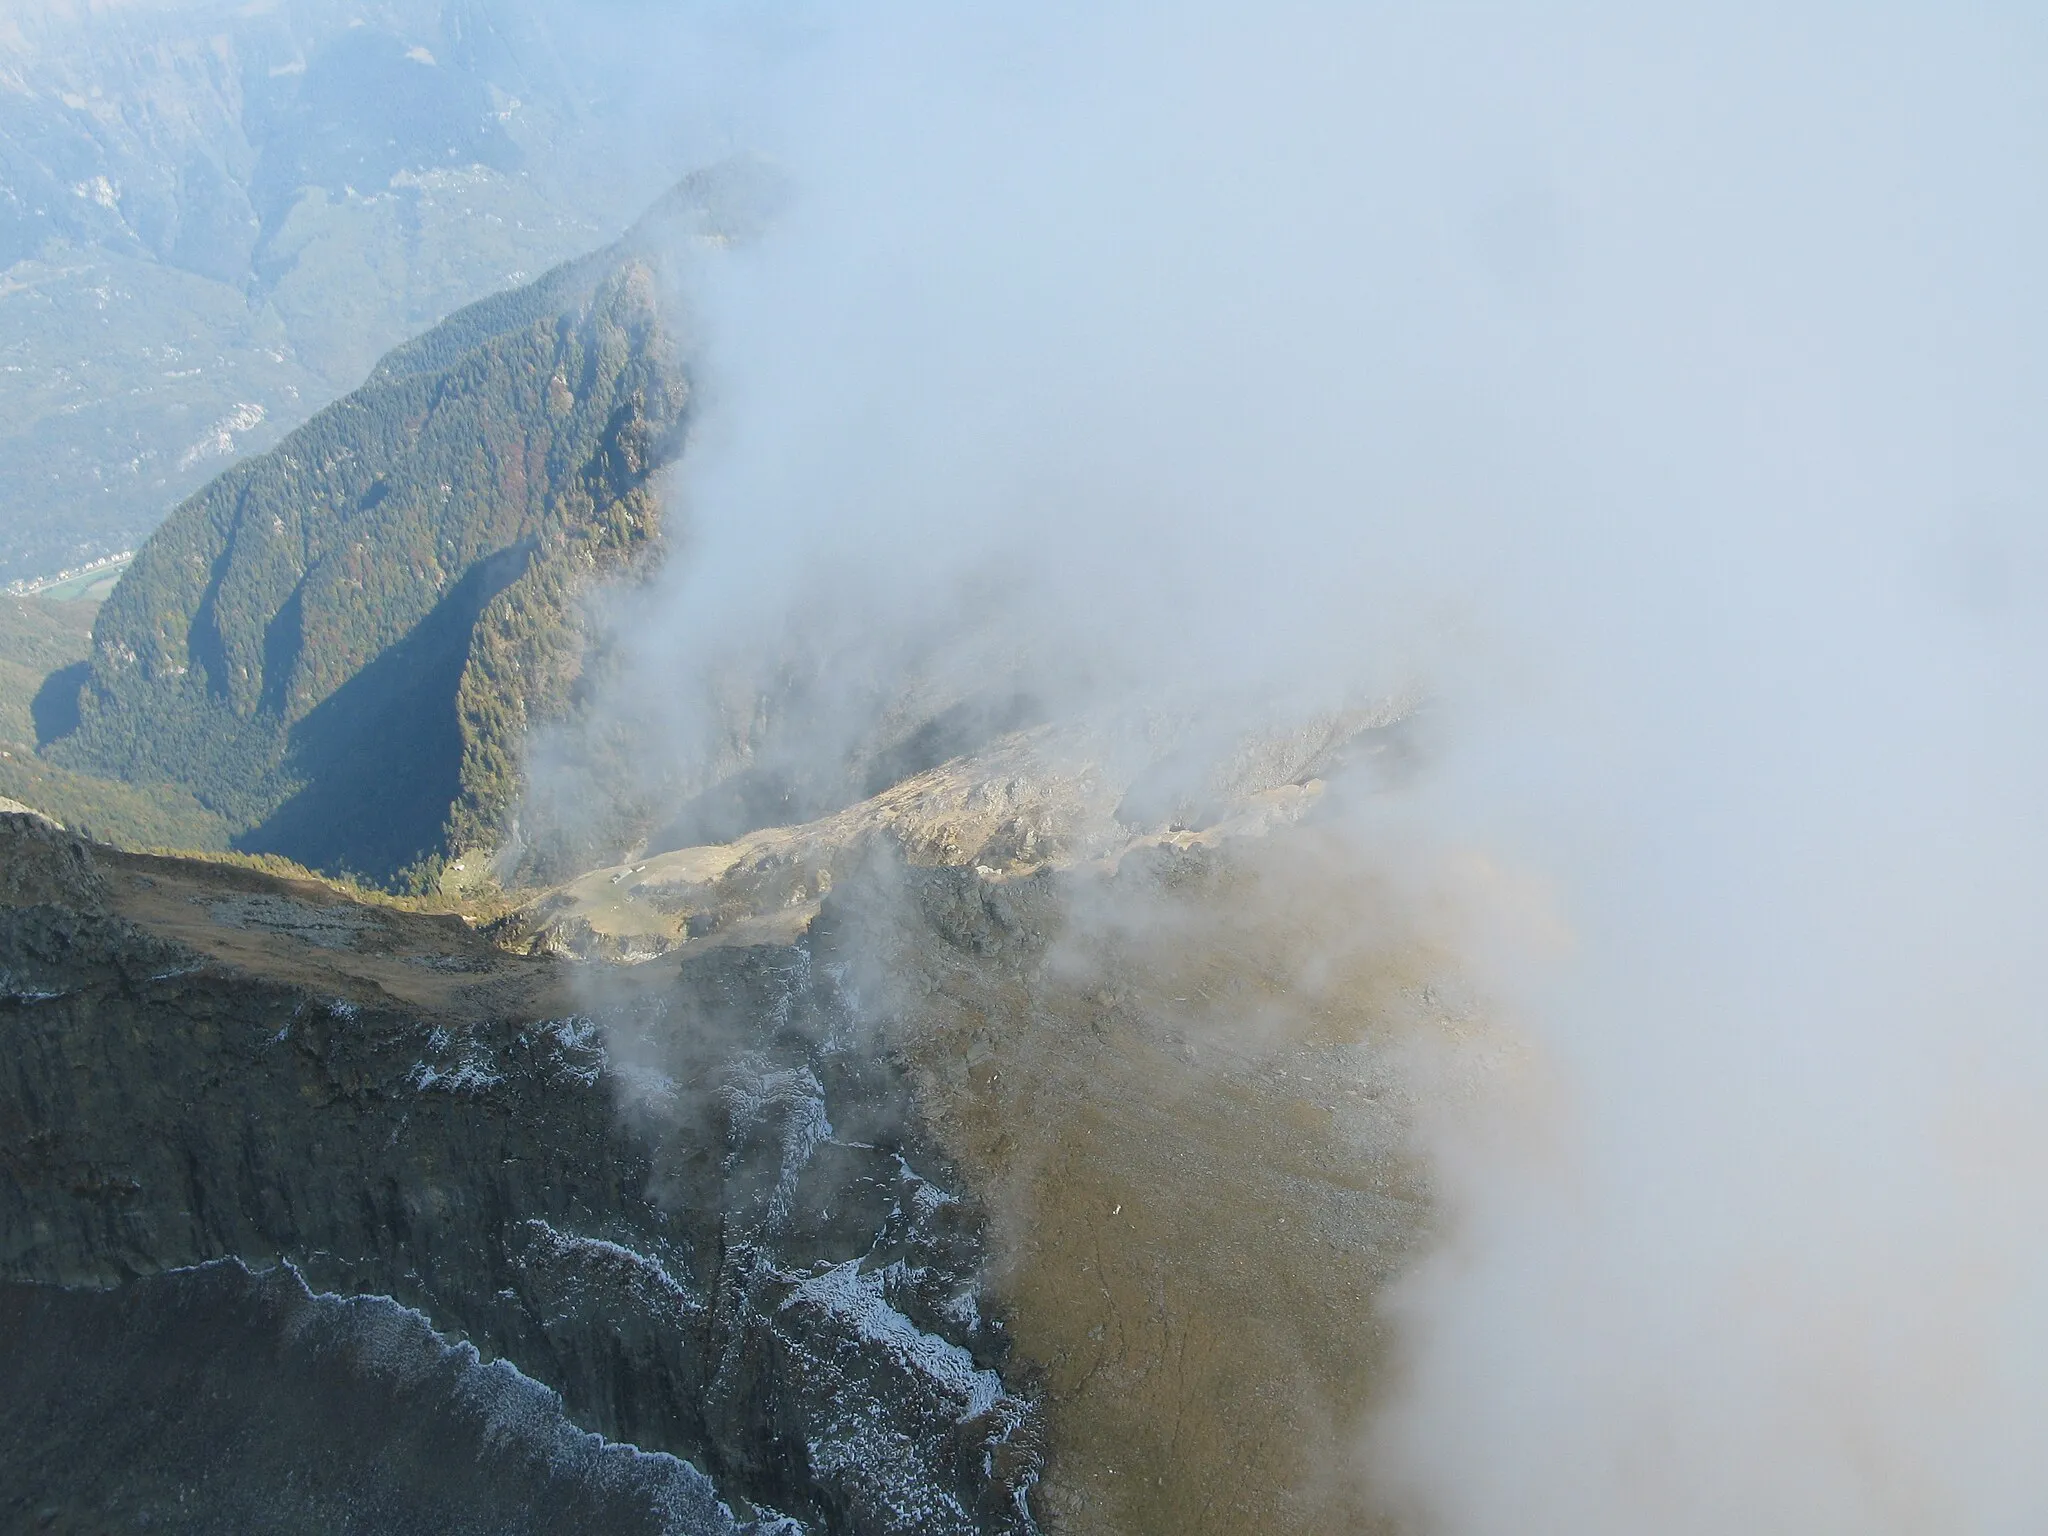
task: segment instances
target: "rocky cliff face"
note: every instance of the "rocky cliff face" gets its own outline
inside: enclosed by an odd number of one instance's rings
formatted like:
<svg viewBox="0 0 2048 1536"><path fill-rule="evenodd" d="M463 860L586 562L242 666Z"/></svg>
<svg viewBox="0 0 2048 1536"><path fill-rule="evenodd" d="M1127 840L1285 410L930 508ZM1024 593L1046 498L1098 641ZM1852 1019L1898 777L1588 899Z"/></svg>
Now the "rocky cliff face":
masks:
<svg viewBox="0 0 2048 1536"><path fill-rule="evenodd" d="M556 1395L501 1360L484 1365L473 1348L444 1340L423 1315L385 1298L312 1294L289 1265L256 1274L236 1260L222 1260L102 1290L0 1282L0 1324L12 1342L6 1353L10 1391L0 1401L0 1430L11 1452L0 1486L0 1519L8 1529L74 1533L119 1526L222 1533L280 1529L409 1536L550 1532L575 1523L627 1536L784 1536L792 1522L737 1520L704 1475L682 1460L609 1443L570 1424Z"/></svg>
<svg viewBox="0 0 2048 1536"><path fill-rule="evenodd" d="M296 1459L247 1454L244 1503L171 1508L166 1457L110 1466L92 1441L126 1392L161 1407L172 1447L261 1435L266 1406L289 1399L309 1434L341 1436L364 1404L402 1395L446 1443L520 1465L561 1465L567 1484L651 1510L668 1498L686 1513L647 1529L797 1528L857 1532L1026 1531L1041 1433L1036 1409L1004 1377L1010 1346L982 1288L985 1218L917 1125L901 1063L867 1036L837 983L804 946L712 949L654 973L618 972L598 1014L575 1009L559 965L499 955L457 922L349 904L322 888L226 869L94 850L33 817L0 816L0 1306L36 1327L0 1330L11 1378L47 1377L75 1344L93 1389L25 1406L37 1453L0 1471L0 1506L27 1510L69 1488L54 1520L105 1519L109 1499L141 1498L170 1529L226 1529L232 1509L284 1509L291 1479L366 1474L400 1453L393 1435ZM447 1474L415 1461L394 1476L420 1513L479 1498L514 1529L522 1480L481 1478L458 1456ZM715 1485L721 1515L679 1469L639 1470L574 1438L562 1418L584 1430L690 1462ZM436 1332L467 1340L491 1366L431 1342Z"/></svg>

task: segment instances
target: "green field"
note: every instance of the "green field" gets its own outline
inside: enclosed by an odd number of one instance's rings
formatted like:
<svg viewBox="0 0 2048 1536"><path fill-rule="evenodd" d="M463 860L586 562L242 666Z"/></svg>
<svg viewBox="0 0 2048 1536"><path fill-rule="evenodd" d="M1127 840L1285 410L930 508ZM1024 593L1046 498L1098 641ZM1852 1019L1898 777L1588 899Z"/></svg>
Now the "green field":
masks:
<svg viewBox="0 0 2048 1536"><path fill-rule="evenodd" d="M132 553L90 570L28 583L27 595L53 602L88 602L97 605L109 595L134 558Z"/></svg>

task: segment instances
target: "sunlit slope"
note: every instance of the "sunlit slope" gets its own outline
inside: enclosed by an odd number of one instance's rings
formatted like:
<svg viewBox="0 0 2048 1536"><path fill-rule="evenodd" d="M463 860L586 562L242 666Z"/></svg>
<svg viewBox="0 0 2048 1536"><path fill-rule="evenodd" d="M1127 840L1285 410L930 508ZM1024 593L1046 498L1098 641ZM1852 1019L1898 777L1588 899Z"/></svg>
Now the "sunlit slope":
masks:
<svg viewBox="0 0 2048 1536"><path fill-rule="evenodd" d="M847 906L850 934L832 936L880 996L934 1134L997 1216L991 1251L1012 1337L1045 1393L1052 1452L1036 1505L1050 1528L1076 1536L1230 1536L1247 1530L1342 1536L1387 1529L1357 1471L1356 1443L1390 1364L1379 1298L1419 1251L1430 1218L1427 1177L1411 1150L1406 1061L1451 1040L1462 1026L1439 1003L1454 961L1403 917L1395 898L1307 823L1266 836L1139 850L1115 871L1001 881L954 869L912 878L893 925Z"/></svg>
<svg viewBox="0 0 2048 1536"><path fill-rule="evenodd" d="M623 567L657 535L658 508L648 481L676 448L687 392L647 243L631 241L472 307L385 358L365 387L325 410L265 456L235 466L183 505L142 550L99 617L78 729L48 750L59 765L138 782L174 779L237 828L237 845L387 879L489 831L513 794L514 748L529 719L562 708L580 663L579 597L597 575Z"/></svg>

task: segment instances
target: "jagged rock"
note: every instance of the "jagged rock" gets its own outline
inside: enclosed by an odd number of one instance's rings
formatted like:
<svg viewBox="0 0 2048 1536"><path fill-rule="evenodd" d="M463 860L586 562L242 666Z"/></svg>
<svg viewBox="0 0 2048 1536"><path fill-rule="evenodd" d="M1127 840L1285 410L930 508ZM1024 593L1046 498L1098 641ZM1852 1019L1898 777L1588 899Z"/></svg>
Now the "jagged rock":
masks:
<svg viewBox="0 0 2048 1536"><path fill-rule="evenodd" d="M79 912L104 912L107 899L105 884L94 862L89 846L40 814L10 801L0 801L0 906L19 907L53 903Z"/></svg>
<svg viewBox="0 0 2048 1536"><path fill-rule="evenodd" d="M1118 717L1066 721L1003 734L822 817L792 825L759 826L727 842L669 849L588 873L531 899L498 928L506 942L585 959L643 959L702 941L788 939L817 913L826 895L875 860L916 868L1021 877L1161 846L1211 844L1266 833L1318 813L1328 787L1325 774L1375 779L1405 750L1410 701L1396 699L1375 708L1328 712L1280 727L1202 735L1185 726Z"/></svg>
<svg viewBox="0 0 2048 1536"><path fill-rule="evenodd" d="M839 985L801 945L710 950L677 970L626 972L589 1012L559 1012L559 966L485 952L460 923L348 906L332 891L234 870L116 854L13 817L5 866L30 902L0 908L0 1277L61 1311L76 1290L119 1297L147 1278L229 1257L261 1269L289 1261L320 1291L385 1297L557 1392L574 1425L699 1466L741 1521L789 1516L811 1531L859 1533L1030 1531L1039 1411L1004 1382L1007 1341L982 1293L983 1219L918 1132L901 1070L863 1038ZM51 1444L71 1433L88 1462L90 1420L48 1403ZM0 1336L0 1376L28 1369L27 1340ZM24 1473L0 1464L0 1499L25 1494Z"/></svg>
<svg viewBox="0 0 2048 1536"><path fill-rule="evenodd" d="M9 1529L85 1530L103 1522L201 1532L295 1529L383 1536L518 1536L580 1526L625 1536L797 1536L795 1523L773 1517L736 1521L707 1478L683 1460L608 1442L569 1423L558 1395L499 1360L485 1364L473 1347L444 1340L423 1315L386 1298L314 1294L288 1265L259 1274L231 1258L102 1290L0 1283L0 1330L7 1334L8 1392L0 1395L0 1436L10 1448L0 1514Z"/></svg>

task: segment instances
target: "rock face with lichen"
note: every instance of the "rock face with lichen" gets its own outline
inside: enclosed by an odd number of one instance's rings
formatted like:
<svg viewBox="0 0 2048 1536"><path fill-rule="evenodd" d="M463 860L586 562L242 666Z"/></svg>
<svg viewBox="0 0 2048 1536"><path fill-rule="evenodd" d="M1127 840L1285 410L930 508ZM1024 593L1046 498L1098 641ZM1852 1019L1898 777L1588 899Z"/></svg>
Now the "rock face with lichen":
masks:
<svg viewBox="0 0 2048 1536"><path fill-rule="evenodd" d="M8 1443L36 1448L0 1470L4 1520L68 1529L144 1510L160 1529L215 1530L306 1515L324 1529L423 1529L459 1495L487 1500L459 1529L524 1529L531 1472L478 1482L473 1457L535 1467L628 1530L889 1533L1027 1531L1041 1435L1037 1410L1006 1377L1010 1345L983 1287L985 1216L915 1124L901 1064L867 1035L838 983L804 945L721 948L578 995L558 962L502 955L454 921L350 904L327 889L226 868L96 850L34 818L0 815L0 1168L0 1310L38 1326L0 1330L9 1379L43 1379L74 1351L90 1391L6 1403ZM173 1445L237 1444L278 1415L326 1441L314 1460L248 1458L234 1495L197 1510L163 1457L108 1461L92 1436L118 1400L159 1403ZM365 1405L403 1400L457 1456L445 1462L348 1429ZM321 1516L316 1486L370 1478L384 1504ZM639 1461L588 1442L586 1430L668 1461Z"/></svg>

